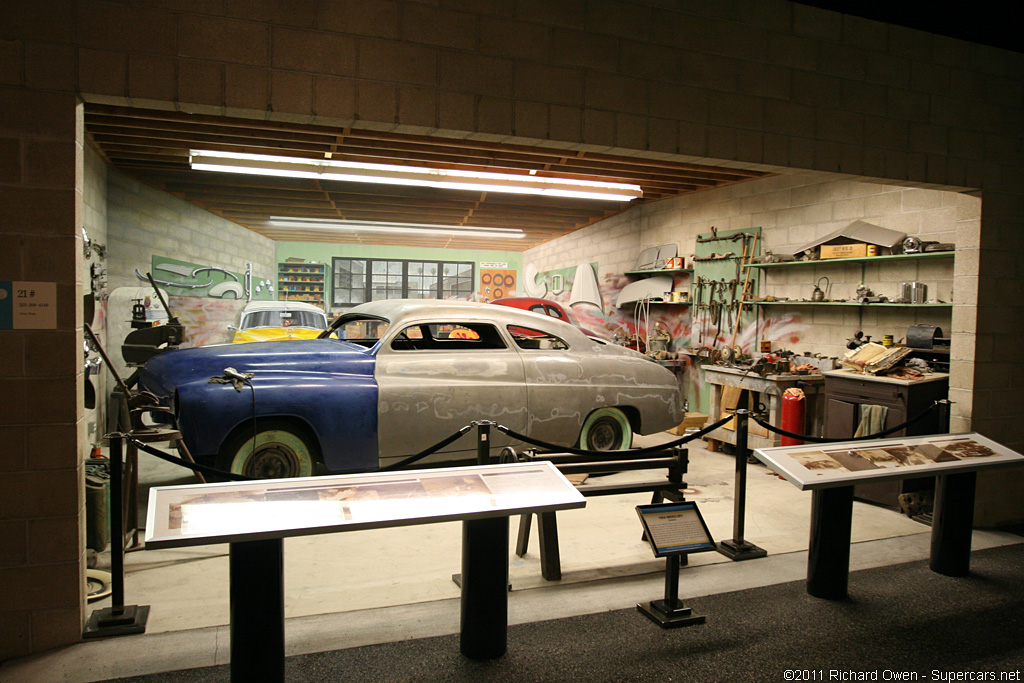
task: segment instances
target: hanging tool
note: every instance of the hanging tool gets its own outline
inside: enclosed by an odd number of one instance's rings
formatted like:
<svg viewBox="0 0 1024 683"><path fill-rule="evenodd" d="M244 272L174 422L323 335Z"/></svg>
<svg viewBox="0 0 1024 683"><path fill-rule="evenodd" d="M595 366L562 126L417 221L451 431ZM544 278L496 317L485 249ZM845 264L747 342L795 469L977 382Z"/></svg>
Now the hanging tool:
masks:
<svg viewBox="0 0 1024 683"><path fill-rule="evenodd" d="M747 295L747 289L749 281L751 269L750 265L756 252L756 247L760 236L760 232L756 233L750 250L748 254L748 261L744 266L746 271L739 304L739 309L737 315L737 324L733 331L732 339L730 343L730 349L734 349L739 327L739 320L741 317L745 306Z"/></svg>

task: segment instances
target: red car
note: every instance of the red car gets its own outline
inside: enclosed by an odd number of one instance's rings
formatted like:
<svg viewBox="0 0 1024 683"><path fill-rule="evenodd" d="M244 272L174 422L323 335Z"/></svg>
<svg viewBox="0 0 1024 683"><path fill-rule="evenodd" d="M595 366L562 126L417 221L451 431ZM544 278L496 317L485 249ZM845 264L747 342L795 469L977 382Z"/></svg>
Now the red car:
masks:
<svg viewBox="0 0 1024 683"><path fill-rule="evenodd" d="M551 300L532 297L512 297L493 300L489 303L516 308L552 317L580 328L588 336L600 338L600 336L580 326L574 317L560 304Z"/></svg>

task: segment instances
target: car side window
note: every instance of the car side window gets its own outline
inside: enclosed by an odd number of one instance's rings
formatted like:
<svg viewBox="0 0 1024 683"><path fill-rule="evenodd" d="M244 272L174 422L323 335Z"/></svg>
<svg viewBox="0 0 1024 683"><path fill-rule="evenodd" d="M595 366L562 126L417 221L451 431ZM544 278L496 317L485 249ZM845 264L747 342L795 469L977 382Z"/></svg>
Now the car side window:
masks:
<svg viewBox="0 0 1024 683"><path fill-rule="evenodd" d="M561 320L565 321L565 317L563 315L561 311L553 306L545 306L546 311L548 316Z"/></svg>
<svg viewBox="0 0 1024 683"><path fill-rule="evenodd" d="M526 350L565 350L570 347L565 341L558 337L547 332L531 328L510 325L507 329L512 336L519 348Z"/></svg>
<svg viewBox="0 0 1024 683"><path fill-rule="evenodd" d="M445 323L419 323L407 326L393 338L390 345L393 350L400 351L448 350L491 350L508 348L494 325L483 323Z"/></svg>

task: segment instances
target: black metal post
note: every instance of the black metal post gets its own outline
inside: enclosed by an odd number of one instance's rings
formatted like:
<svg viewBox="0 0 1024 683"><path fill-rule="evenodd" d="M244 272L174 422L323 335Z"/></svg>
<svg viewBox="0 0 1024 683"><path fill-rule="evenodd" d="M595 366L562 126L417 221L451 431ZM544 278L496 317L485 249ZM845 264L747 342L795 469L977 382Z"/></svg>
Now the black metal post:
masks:
<svg viewBox="0 0 1024 683"><path fill-rule="evenodd" d="M263 681L270 683L284 683L284 600L283 577L283 539L232 542L229 547L230 662L232 683Z"/></svg>
<svg viewBox="0 0 1024 683"><path fill-rule="evenodd" d="M814 597L832 600L840 600L847 597L853 498L853 486L845 486L834 488L813 490L807 584L807 592Z"/></svg>
<svg viewBox="0 0 1024 683"><path fill-rule="evenodd" d="M679 572L681 561L685 559L685 555L675 554L666 557L665 587L664 599L652 601L648 604L638 603L636 609L663 628L674 628L702 624L706 622L706 616L693 613L691 608L684 606L678 595Z"/></svg>
<svg viewBox="0 0 1024 683"><path fill-rule="evenodd" d="M490 464L490 427L492 423L485 421L479 421L475 423L478 429L477 438L477 465L486 465Z"/></svg>
<svg viewBox="0 0 1024 683"><path fill-rule="evenodd" d="M765 550L744 540L746 484L748 445L749 410L744 409L735 410L736 426L735 468L733 539L719 542L716 547L720 553L735 561L759 558L768 555Z"/></svg>
<svg viewBox="0 0 1024 683"><path fill-rule="evenodd" d="M124 521L123 498L123 459L122 438L121 434L112 434L109 439L109 452L111 499L110 519L111 523L110 559L111 569L111 597L112 607L116 609L124 606Z"/></svg>
<svg viewBox="0 0 1024 683"><path fill-rule="evenodd" d="M975 497L976 472L968 472L937 476L933 514L931 538L930 569L934 572L949 576L968 576L969 572Z"/></svg>
<svg viewBox="0 0 1024 683"><path fill-rule="evenodd" d="M941 399L936 402L938 405L938 433L949 433L950 428L951 402L947 399Z"/></svg>
<svg viewBox="0 0 1024 683"><path fill-rule="evenodd" d="M667 563L665 577L665 594L664 601L667 607L674 608L679 607L678 588L680 563L679 560L679 555L672 555L667 558Z"/></svg>
<svg viewBox="0 0 1024 683"><path fill-rule="evenodd" d="M465 520L463 524L462 547L460 650L464 656L474 659L494 659L505 654L507 647L507 618L509 517L503 516L480 519Z"/></svg>
<svg viewBox="0 0 1024 683"><path fill-rule="evenodd" d="M95 610L91 615L83 631L83 638L89 638L145 633L150 607L146 605L124 605L124 553L123 480L123 450L122 435L118 433L107 435L109 447L111 498L110 518L111 524L110 558L111 564L111 607Z"/></svg>

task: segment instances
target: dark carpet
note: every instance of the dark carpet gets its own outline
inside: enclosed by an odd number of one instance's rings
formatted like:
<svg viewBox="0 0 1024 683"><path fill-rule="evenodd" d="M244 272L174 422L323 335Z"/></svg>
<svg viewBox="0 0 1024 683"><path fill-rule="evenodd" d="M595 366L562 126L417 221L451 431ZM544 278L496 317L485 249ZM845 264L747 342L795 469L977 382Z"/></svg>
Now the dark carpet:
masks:
<svg viewBox="0 0 1024 683"><path fill-rule="evenodd" d="M350 683L429 681L447 682L516 681L551 683L563 681L659 682L899 680L938 681L1020 680L1024 667L1024 543L974 552L970 577L952 578L933 573L923 561L851 573L848 600L833 602L809 597L803 581L685 600L695 612L707 614L707 624L664 631L634 609L513 626L509 630L507 655L492 661L472 661L460 655L458 635L438 637L291 657L285 663L288 683L330 681ZM122 679L126 683L222 682L231 679L228 665ZM684 570L679 593L686 596Z"/></svg>

